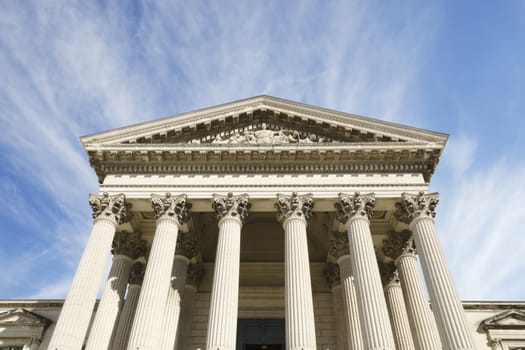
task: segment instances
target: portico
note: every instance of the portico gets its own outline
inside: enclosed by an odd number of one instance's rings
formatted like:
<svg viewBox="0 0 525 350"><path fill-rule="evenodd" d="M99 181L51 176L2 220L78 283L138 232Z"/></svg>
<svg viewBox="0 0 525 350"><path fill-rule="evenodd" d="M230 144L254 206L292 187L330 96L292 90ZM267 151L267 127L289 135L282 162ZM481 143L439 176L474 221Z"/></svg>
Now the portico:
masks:
<svg viewBox="0 0 525 350"><path fill-rule="evenodd" d="M93 210L93 230L48 348L55 350L79 349L86 343L94 348L140 350L167 349L246 350L263 346L290 350L361 349L438 349L474 349L469 330L434 227L438 195L427 191L429 182L447 138L443 134L319 108L266 96L262 96L81 138L100 181L100 193L90 197ZM89 325L98 285L113 243L114 262L93 325ZM417 253L431 297L433 313L423 297L422 283L417 272ZM241 341L238 324L249 325L255 334L248 343ZM123 237L129 237L133 249L125 252L120 248ZM277 335L284 323L284 345ZM336 316L336 304L343 306L341 316ZM401 248L387 250L388 243ZM135 268L137 263L144 264L144 269ZM323 278L330 275L330 284Z"/></svg>

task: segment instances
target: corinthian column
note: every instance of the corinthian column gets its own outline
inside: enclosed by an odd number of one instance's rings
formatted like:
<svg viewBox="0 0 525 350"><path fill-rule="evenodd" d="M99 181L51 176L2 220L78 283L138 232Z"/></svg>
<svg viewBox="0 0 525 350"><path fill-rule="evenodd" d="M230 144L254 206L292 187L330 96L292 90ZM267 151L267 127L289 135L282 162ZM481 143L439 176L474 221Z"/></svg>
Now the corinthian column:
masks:
<svg viewBox="0 0 525 350"><path fill-rule="evenodd" d="M128 342L133 320L139 297L145 270L145 264L140 261L136 261L132 267L127 293L127 297L124 303L118 322L113 343L112 350L125 350Z"/></svg>
<svg viewBox="0 0 525 350"><path fill-rule="evenodd" d="M165 309L164 318L164 334L161 349L174 349L175 343L178 335L177 331L181 309L181 301L183 296L188 265L190 261L196 254L196 242L192 234L188 233L179 235L177 244L172 273L172 278Z"/></svg>
<svg viewBox="0 0 525 350"><path fill-rule="evenodd" d="M427 301L417 265L415 247L409 231L391 232L389 239L384 241L383 252L395 261L404 297L414 342L417 349L426 350L437 350L442 349L434 317Z"/></svg>
<svg viewBox="0 0 525 350"><path fill-rule="evenodd" d="M285 319L287 350L316 350L316 341L311 280L306 231L307 221L310 217L314 203L311 194L299 196L295 192L290 196L282 194L277 194L278 202L276 206L278 213L278 220L282 223L285 234Z"/></svg>
<svg viewBox="0 0 525 350"><path fill-rule="evenodd" d="M410 225L416 245L420 255L422 267L439 331L444 348L449 350L474 349L473 341L466 320L463 308L457 293L434 228L435 209L438 203L438 193L427 194L421 193L414 195L403 193L401 201L395 205L399 208L395 214L399 220Z"/></svg>
<svg viewBox="0 0 525 350"><path fill-rule="evenodd" d="M348 240L348 236L345 232L344 234L336 233L337 236L331 239L329 250L330 255L337 259L341 283L343 290L342 296L347 330L346 331L347 338L346 340L348 349L353 350L360 350L364 349L360 323L359 318L358 304L354 282L352 275L351 258L349 254Z"/></svg>
<svg viewBox="0 0 525 350"><path fill-rule="evenodd" d="M333 307L334 311L336 332L336 349L348 350L348 347L346 331L346 325L345 314L342 309L344 308L342 296L342 289L340 281L339 265L330 262L327 262L324 272L325 277L332 292Z"/></svg>
<svg viewBox="0 0 525 350"><path fill-rule="evenodd" d="M176 349L183 350L191 349L191 339L193 316L193 309L194 299L203 274L202 264L190 264L187 271L185 291L184 292L182 302L182 307L178 331L178 336L176 340Z"/></svg>
<svg viewBox="0 0 525 350"><path fill-rule="evenodd" d="M145 241L141 240L139 233L118 232L113 241L113 263L109 273L100 303L98 307L90 333L86 348L88 350L101 350L108 349L115 325L125 293L129 278L133 261L139 257L145 255Z"/></svg>
<svg viewBox="0 0 525 350"><path fill-rule="evenodd" d="M391 275L390 280L386 285L384 289L385 295L391 318L391 323L397 350L412 350L416 349L412 337L407 312L397 271L394 271Z"/></svg>
<svg viewBox="0 0 525 350"><path fill-rule="evenodd" d="M128 350L158 350L162 340L163 332L164 310L169 292L171 276L179 226L189 220L191 204L187 203L187 195L181 195L174 197L168 193L164 196L152 195L152 204L157 220L157 225L147 265L143 283L130 336Z"/></svg>
<svg viewBox="0 0 525 350"><path fill-rule="evenodd" d="M214 194L212 205L219 221L219 232L212 288L206 346L206 350L234 350L236 345L236 333L238 306L241 230L243 222L247 219L249 206L247 194L235 196L231 193L226 196Z"/></svg>
<svg viewBox="0 0 525 350"><path fill-rule="evenodd" d="M382 286L369 225L369 220L372 215L372 210L375 204L375 197L373 193L362 195L357 192L353 195L339 194L340 202L336 204L338 220L347 224L352 270L355 280L362 333L365 349L373 349L394 350L395 346Z"/></svg>
<svg viewBox="0 0 525 350"><path fill-rule="evenodd" d="M124 194L110 196L107 192L100 195L90 194L89 202L92 207L94 220L92 230L61 312L48 348L52 350L77 350L82 347L89 324L96 299L99 283L102 279L107 258L109 254L115 231L118 225L128 221L130 204L126 204Z"/></svg>

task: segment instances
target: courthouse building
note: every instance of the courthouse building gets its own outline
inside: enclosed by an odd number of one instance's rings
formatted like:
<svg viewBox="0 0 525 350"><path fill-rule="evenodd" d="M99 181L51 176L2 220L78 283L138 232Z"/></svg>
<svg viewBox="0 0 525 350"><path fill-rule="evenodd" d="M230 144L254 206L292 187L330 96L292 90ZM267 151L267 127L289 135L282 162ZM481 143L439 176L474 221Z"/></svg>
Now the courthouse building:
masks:
<svg viewBox="0 0 525 350"><path fill-rule="evenodd" d="M433 221L448 219L439 216L438 195L427 190L448 137L444 134L266 96L260 96L80 138L100 183L99 193L88 196L93 212L92 230L66 300L0 300L0 349L99 350L241 350L472 349L525 349L525 302L460 302ZM106 263L112 254L112 264L108 276L104 276ZM101 283L106 283L100 301L95 300Z"/></svg>

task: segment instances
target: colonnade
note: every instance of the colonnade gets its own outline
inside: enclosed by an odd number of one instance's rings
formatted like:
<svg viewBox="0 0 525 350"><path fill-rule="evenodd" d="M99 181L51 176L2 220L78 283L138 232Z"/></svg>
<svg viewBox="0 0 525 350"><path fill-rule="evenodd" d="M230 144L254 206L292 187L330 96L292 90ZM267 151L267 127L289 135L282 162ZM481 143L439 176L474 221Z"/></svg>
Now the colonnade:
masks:
<svg viewBox="0 0 525 350"><path fill-rule="evenodd" d="M191 206L185 195L152 195L152 204L157 219L155 233L149 254L145 251L145 243L138 234L115 233L117 226L129 220L129 207L123 194L112 196L105 194L90 196L94 221L91 234L56 326L48 350L76 350L82 347L90 321L106 259L113 244L113 264L86 345L86 349L117 349L140 350L174 349L175 343L187 347L188 324L179 324L180 315L191 313L191 303L195 294L198 268L189 262L196 253L195 242L190 234L179 234L179 227L189 220ZM397 205L396 218L409 225L412 235L386 254L395 262L396 271L391 275L387 284L383 287L370 228L370 220L375 203L375 194L356 194L340 194L336 207L336 218L346 225L346 232L332 242L329 253L336 259L339 283L332 286L344 311L338 315L344 321L346 338L338 340L348 349L447 349L454 350L474 348L463 310L435 232L433 220L438 199L437 194L403 194ZM287 350L316 350L315 326L306 229L314 204L313 195L277 194L277 219L283 225L285 246L285 317ZM213 194L212 205L218 220L219 233L208 320L206 350L235 350L238 303L241 230L250 209L248 194L234 195L230 193L226 195ZM418 251L433 310L428 306L417 269L416 246ZM128 289L126 301L123 301L126 285Z"/></svg>

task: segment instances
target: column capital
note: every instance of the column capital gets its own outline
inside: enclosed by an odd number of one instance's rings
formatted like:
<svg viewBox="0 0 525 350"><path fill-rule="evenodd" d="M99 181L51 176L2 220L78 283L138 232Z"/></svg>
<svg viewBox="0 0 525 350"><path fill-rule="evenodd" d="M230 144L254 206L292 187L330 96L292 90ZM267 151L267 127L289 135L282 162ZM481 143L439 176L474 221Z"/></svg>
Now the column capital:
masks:
<svg viewBox="0 0 525 350"><path fill-rule="evenodd" d="M375 205L375 193L361 194L356 191L353 195L349 194L339 193L339 202L335 203L336 211L336 216L339 221L343 223L347 223L350 219L357 218L362 218L369 220L372 216L372 211Z"/></svg>
<svg viewBox="0 0 525 350"><path fill-rule="evenodd" d="M421 218L428 218L432 219L436 216L435 209L439 201L439 193L436 192L427 194L420 192L416 194L403 193L400 201L396 203L397 211L395 212L395 216L398 220L407 224L411 224L415 220Z"/></svg>
<svg viewBox="0 0 525 350"><path fill-rule="evenodd" d="M89 194L89 203L93 210L92 216L94 220L101 219L108 219L118 225L128 222L132 216L130 212L131 204L125 202L125 195L122 193L110 196L107 192L103 192L101 195L93 194Z"/></svg>
<svg viewBox="0 0 525 350"><path fill-rule="evenodd" d="M338 232L333 234L330 240L328 250L329 254L337 260L343 256L349 255L349 248L348 233L340 233Z"/></svg>
<svg viewBox="0 0 525 350"><path fill-rule="evenodd" d="M199 264L190 264L188 267L186 278L186 285L189 285L196 289L198 289L204 273L204 271L201 263L197 263Z"/></svg>
<svg viewBox="0 0 525 350"><path fill-rule="evenodd" d="M394 272L396 271L396 267L394 263L392 262L387 262L389 263L383 262L378 262L379 270L383 287L386 287L389 283L393 277Z"/></svg>
<svg viewBox="0 0 525 350"><path fill-rule="evenodd" d="M274 205L277 210L277 220L283 224L287 219L295 217L296 218L301 218L307 221L311 216L311 212L314 206L313 195L310 193L303 195L298 195L297 192L293 192L291 196L280 193L277 194L278 202Z"/></svg>
<svg viewBox="0 0 525 350"><path fill-rule="evenodd" d="M404 230L400 232L390 231L388 234L388 239L383 240L383 244L382 251L384 255L392 259L392 260L396 260L402 253L405 245L407 241L411 238L412 234L409 230Z"/></svg>
<svg viewBox="0 0 525 350"><path fill-rule="evenodd" d="M178 224L181 224L189 221L191 215L190 211L192 204L187 202L187 196L184 194L174 196L169 192L164 195L151 194L152 204L153 209L155 213L157 220L166 219L176 220Z"/></svg>
<svg viewBox="0 0 525 350"><path fill-rule="evenodd" d="M227 195L213 194L212 207L215 211L218 221L226 217L239 218L243 224L247 219L248 215L248 211L252 205L249 202L249 198L248 194L234 195L230 191Z"/></svg>
<svg viewBox="0 0 525 350"><path fill-rule="evenodd" d="M400 280L399 275L397 270L396 270L391 273L391 274L388 282L386 283L385 288L394 287L400 287Z"/></svg>
<svg viewBox="0 0 525 350"><path fill-rule="evenodd" d="M141 285L143 281L144 276L146 267L145 263L144 263L140 261L137 261L133 264L130 277L129 284Z"/></svg>
<svg viewBox="0 0 525 350"><path fill-rule="evenodd" d="M129 233L126 231L116 232L113 240L111 253L115 256L120 255L124 255L128 257L133 260L135 260L142 256L146 255L146 241L140 238L141 234L140 232Z"/></svg>
<svg viewBox="0 0 525 350"><path fill-rule="evenodd" d="M325 277L330 288L333 288L341 284L340 276L340 272L339 265L334 263L328 262L327 262L324 271L323 269L324 277Z"/></svg>
<svg viewBox="0 0 525 350"><path fill-rule="evenodd" d="M191 233L182 233L178 235L175 255L180 255L185 257L190 260L198 254L198 249L197 242L194 235Z"/></svg>

